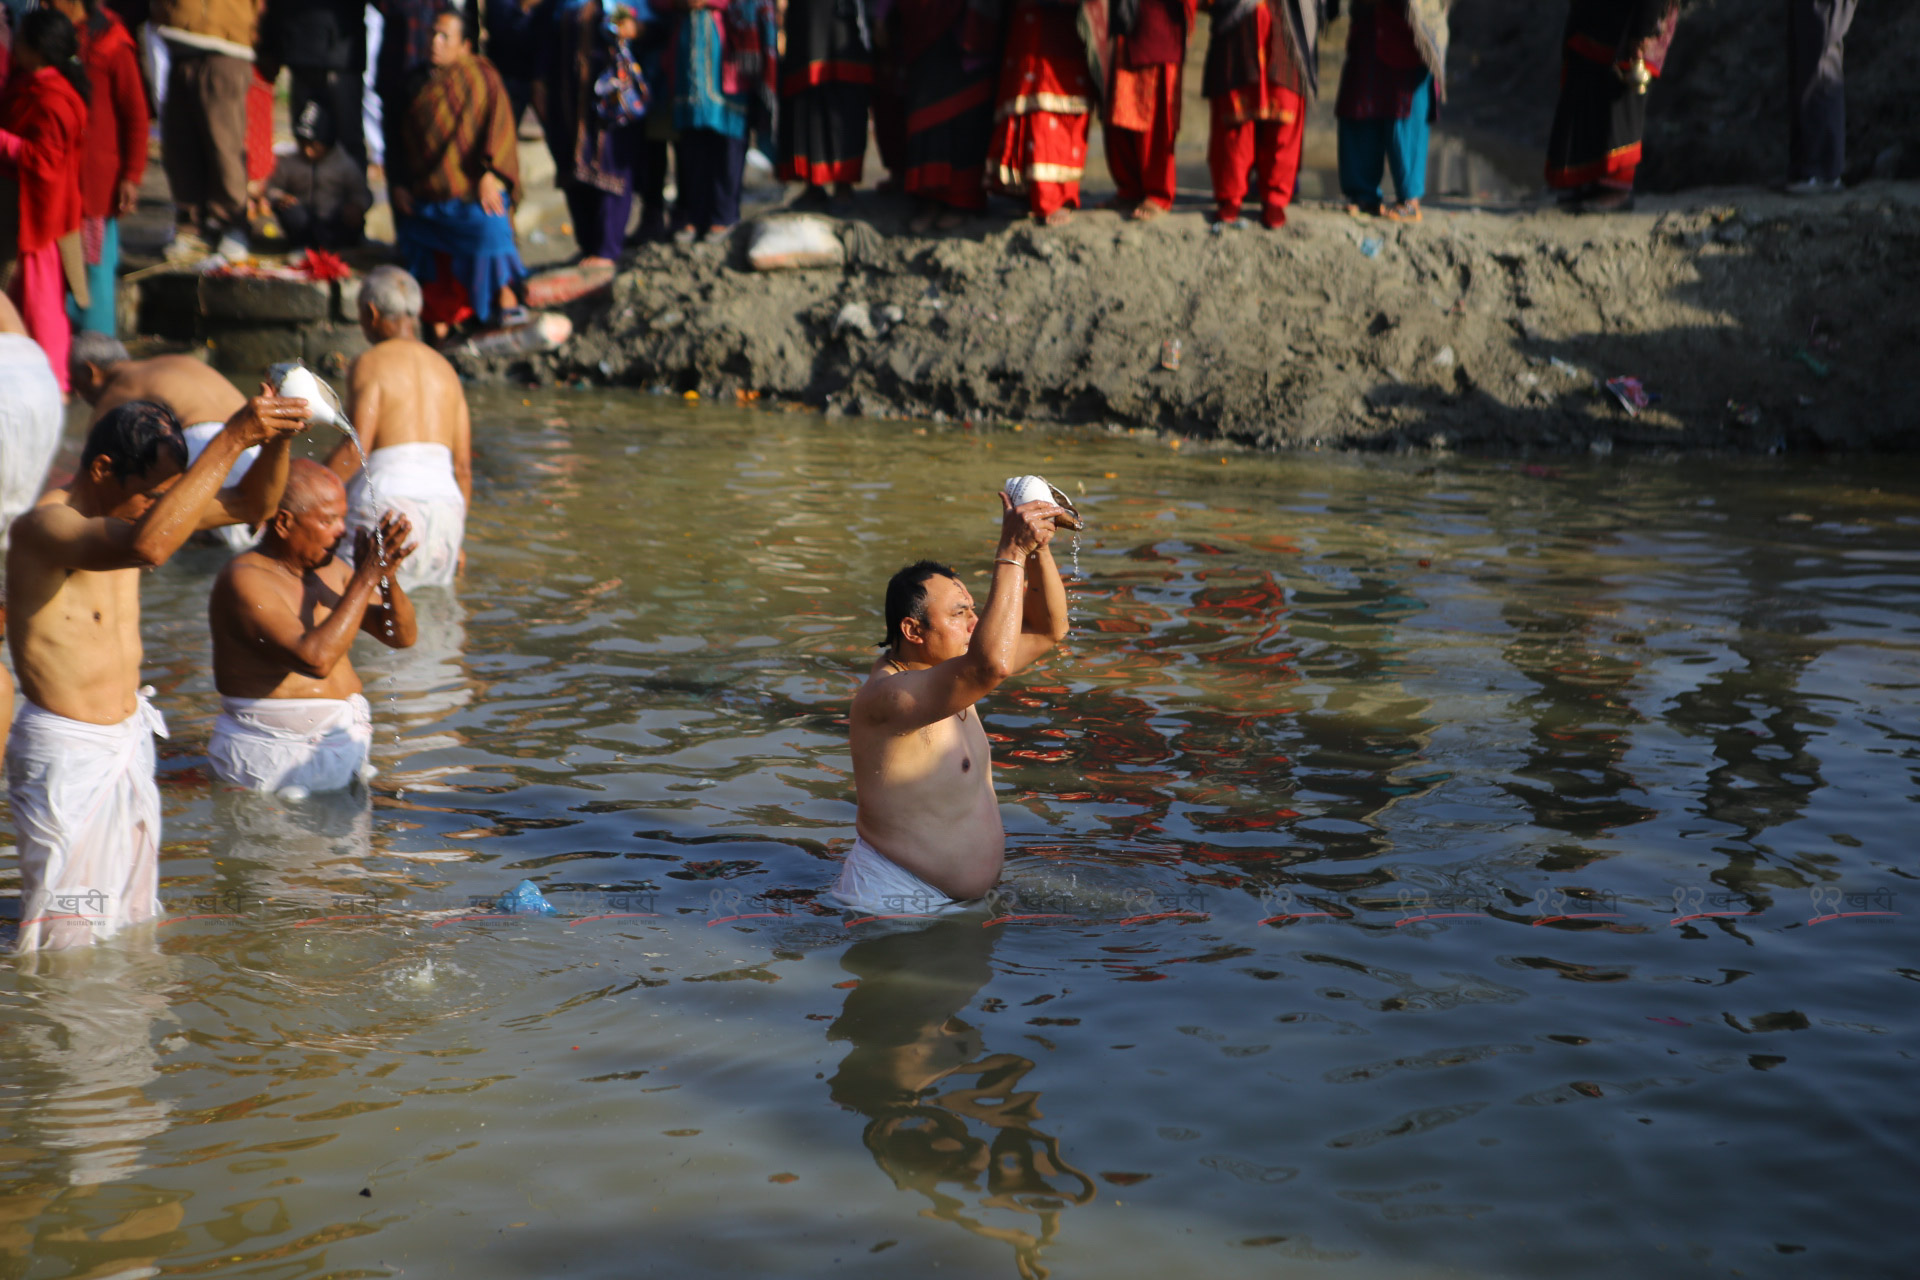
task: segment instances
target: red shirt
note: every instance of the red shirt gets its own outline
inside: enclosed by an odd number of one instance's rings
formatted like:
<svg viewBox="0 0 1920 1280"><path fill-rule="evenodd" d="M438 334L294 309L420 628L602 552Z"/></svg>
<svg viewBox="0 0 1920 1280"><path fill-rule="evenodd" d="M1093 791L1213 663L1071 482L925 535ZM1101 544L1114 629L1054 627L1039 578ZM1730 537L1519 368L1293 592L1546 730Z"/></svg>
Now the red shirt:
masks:
<svg viewBox="0 0 1920 1280"><path fill-rule="evenodd" d="M81 222L80 171L88 111L86 103L58 71L44 67L24 76L15 70L0 101L0 164L13 171L20 186L18 249L22 255L44 249L64 235L78 230Z"/></svg>
<svg viewBox="0 0 1920 1280"><path fill-rule="evenodd" d="M134 41L119 17L104 9L105 29L83 28L83 58L91 87L89 112L81 174L82 210L86 217L114 217L119 183L139 183L145 170L150 119Z"/></svg>

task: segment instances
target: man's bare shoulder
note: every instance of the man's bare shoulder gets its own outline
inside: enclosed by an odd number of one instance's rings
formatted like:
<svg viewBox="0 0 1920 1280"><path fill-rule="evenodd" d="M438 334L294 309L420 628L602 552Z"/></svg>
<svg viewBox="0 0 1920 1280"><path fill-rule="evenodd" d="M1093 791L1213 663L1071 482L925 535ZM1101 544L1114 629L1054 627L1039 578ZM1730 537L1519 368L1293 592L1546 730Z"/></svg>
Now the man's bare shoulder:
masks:
<svg viewBox="0 0 1920 1280"><path fill-rule="evenodd" d="M457 382L458 376L450 362L441 354L425 343L409 338L391 338L376 345L360 355L355 362L355 374L359 377L378 377L391 374L402 374L410 376L443 375Z"/></svg>
<svg viewBox="0 0 1920 1280"><path fill-rule="evenodd" d="M164 355L123 365L109 382L98 405L99 414L126 401L155 398L169 405L186 425L207 421L225 421L246 399L234 384L206 363L186 355Z"/></svg>
<svg viewBox="0 0 1920 1280"><path fill-rule="evenodd" d="M34 505L15 519L9 529L9 536L13 543L31 542L39 535L60 527L80 516L72 504L70 490L54 489L43 494Z"/></svg>

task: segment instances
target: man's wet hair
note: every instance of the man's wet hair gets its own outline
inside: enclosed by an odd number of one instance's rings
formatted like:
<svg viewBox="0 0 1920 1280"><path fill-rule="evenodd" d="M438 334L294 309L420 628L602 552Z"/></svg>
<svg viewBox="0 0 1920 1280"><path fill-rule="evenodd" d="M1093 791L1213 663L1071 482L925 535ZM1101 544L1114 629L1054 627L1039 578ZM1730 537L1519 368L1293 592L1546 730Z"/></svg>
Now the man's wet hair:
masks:
<svg viewBox="0 0 1920 1280"><path fill-rule="evenodd" d="M136 400L120 404L102 416L89 431L79 462L80 474L88 474L95 458L106 456L111 473L119 482L149 474L163 455L171 458L184 471L188 462L188 451L181 423L169 407L156 401Z"/></svg>
<svg viewBox="0 0 1920 1280"><path fill-rule="evenodd" d="M910 618L923 626L928 622L928 609L926 583L935 576L944 576L959 582L959 577L950 566L929 559L919 561L899 570L889 581L885 596L886 638L879 647L896 648L905 641L900 627L904 620Z"/></svg>

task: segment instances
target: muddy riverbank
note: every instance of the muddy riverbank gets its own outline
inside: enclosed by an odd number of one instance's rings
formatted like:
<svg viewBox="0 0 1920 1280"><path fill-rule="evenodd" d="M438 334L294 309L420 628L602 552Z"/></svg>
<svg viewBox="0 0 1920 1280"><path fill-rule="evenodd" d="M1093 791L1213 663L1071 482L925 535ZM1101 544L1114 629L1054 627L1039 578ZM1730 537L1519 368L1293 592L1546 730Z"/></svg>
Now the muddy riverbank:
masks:
<svg viewBox="0 0 1920 1280"><path fill-rule="evenodd" d="M1142 226L1096 211L1057 231L995 220L974 235L907 237L885 197L865 195L856 220L839 224L846 266L762 274L746 269L743 227L728 244L643 250L608 292L573 305L577 336L558 353L520 364L468 365L475 378L641 386L731 400L742 393L806 403L831 414L1144 426L1260 447L1454 447L1503 452L1678 448L1734 451L1907 450L1920 434L1913 298L1920 275L1920 185L1871 182L1837 199L1810 202L1749 190L1644 199L1639 212L1613 217L1435 207L1422 225L1401 226L1308 206L1281 232L1215 232L1192 210ZM1623 374L1639 379L1654 401L1634 416L1597 384Z"/></svg>

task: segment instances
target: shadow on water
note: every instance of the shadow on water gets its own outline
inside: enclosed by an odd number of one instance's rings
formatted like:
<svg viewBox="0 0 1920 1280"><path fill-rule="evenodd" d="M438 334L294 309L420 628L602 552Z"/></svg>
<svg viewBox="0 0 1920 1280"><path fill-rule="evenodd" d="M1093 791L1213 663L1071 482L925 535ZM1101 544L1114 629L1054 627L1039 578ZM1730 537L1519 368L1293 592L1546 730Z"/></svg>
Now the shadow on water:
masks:
<svg viewBox="0 0 1920 1280"><path fill-rule="evenodd" d="M1065 1159L1058 1139L1039 1129L1041 1093L1020 1087L1036 1063L1021 1054L987 1051L984 1030L958 1016L993 977L990 961L996 935L973 921L959 921L865 939L848 946L839 964L856 979L826 1037L852 1045L828 1084L832 1099L869 1117L861 1139L897 1188L926 1197L932 1216L1010 1247L1022 1280L1044 1280L1043 1250L1059 1235L1062 1214L1096 1196L1094 1182Z"/></svg>

